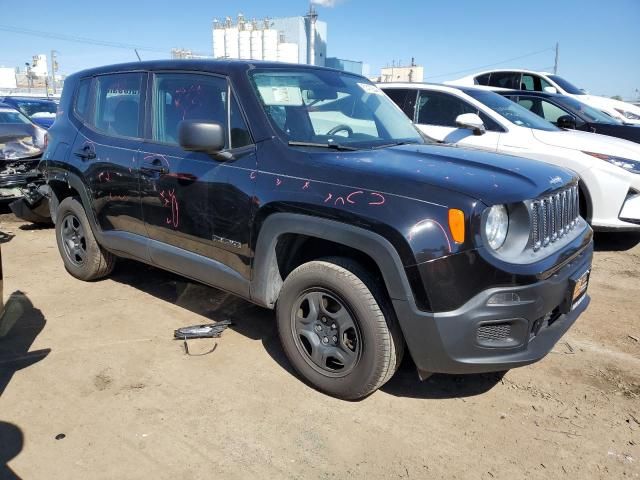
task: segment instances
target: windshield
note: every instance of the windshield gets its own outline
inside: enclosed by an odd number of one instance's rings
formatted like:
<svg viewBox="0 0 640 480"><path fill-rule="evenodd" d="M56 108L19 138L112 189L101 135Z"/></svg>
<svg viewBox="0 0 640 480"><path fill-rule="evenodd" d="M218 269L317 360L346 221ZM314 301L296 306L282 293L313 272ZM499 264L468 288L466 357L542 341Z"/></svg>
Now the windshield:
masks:
<svg viewBox="0 0 640 480"><path fill-rule="evenodd" d="M0 110L0 123L7 124L29 124L31 123L29 119L19 112L15 110Z"/></svg>
<svg viewBox="0 0 640 480"><path fill-rule="evenodd" d="M620 125L622 124L622 122L609 116L598 110L583 103L576 99L571 97L564 96L556 99L559 103L564 105L575 112L585 120L592 123L596 123Z"/></svg>
<svg viewBox="0 0 640 480"><path fill-rule="evenodd" d="M318 146L331 146L340 145L353 148L368 148L399 143L424 143L424 139L406 116L380 89L364 78L329 70L293 69L275 69L271 70L255 70L251 74L254 87L271 122L275 129L286 142L312 143Z"/></svg>
<svg viewBox="0 0 640 480"><path fill-rule="evenodd" d="M36 117L48 116L55 117L57 109L57 105L53 102L43 101L17 101L17 105L20 111L29 117L36 115Z"/></svg>
<svg viewBox="0 0 640 480"><path fill-rule="evenodd" d="M505 98L498 94L488 91L472 90L463 90L467 94L485 105L515 125L539 130L552 131L560 130L552 124L514 102Z"/></svg>
<svg viewBox="0 0 640 480"><path fill-rule="evenodd" d="M556 83L566 92L573 95L585 95L585 92L580 89L561 77L556 75L549 75L547 76Z"/></svg>

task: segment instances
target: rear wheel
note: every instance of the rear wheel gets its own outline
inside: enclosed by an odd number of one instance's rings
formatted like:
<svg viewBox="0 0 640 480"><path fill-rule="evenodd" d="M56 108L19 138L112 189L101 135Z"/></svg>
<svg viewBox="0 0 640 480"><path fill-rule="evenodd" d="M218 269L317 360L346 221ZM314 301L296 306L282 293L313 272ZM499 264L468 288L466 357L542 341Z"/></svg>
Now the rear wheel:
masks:
<svg viewBox="0 0 640 480"><path fill-rule="evenodd" d="M310 383L323 392L340 398L353 400L362 398L373 392L390 379L401 362L404 344L392 310L384 293L378 288L372 275L357 263L349 259L335 257L310 262L297 267L285 280L277 304L278 331L286 354L296 370Z"/></svg>
<svg viewBox="0 0 640 480"><path fill-rule="evenodd" d="M86 214L82 205L76 198L68 197L61 202L57 210L56 237L59 251L68 272L76 278L87 281L94 280L107 276L113 269L115 262L115 256L101 247L97 242L90 227Z"/></svg>

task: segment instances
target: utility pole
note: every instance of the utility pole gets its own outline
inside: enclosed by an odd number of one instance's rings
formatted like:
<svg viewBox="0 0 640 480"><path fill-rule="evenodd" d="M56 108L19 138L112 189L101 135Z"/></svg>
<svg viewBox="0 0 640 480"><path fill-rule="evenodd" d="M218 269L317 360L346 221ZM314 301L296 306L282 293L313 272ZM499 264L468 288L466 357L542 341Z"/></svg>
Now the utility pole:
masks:
<svg viewBox="0 0 640 480"><path fill-rule="evenodd" d="M559 53L559 42L556 43L555 52L554 73L555 74L557 74L558 67Z"/></svg>
<svg viewBox="0 0 640 480"><path fill-rule="evenodd" d="M54 96L56 93L56 72L58 69L57 58L57 54L58 52L54 50L51 50L50 54L51 70L51 76L53 92Z"/></svg>

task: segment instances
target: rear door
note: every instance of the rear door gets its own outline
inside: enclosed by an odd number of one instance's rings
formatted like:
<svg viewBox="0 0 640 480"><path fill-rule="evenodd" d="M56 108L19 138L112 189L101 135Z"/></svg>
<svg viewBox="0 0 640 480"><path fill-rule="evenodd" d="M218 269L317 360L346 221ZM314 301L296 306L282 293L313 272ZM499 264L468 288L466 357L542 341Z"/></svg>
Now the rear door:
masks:
<svg viewBox="0 0 640 480"><path fill-rule="evenodd" d="M78 92L88 96L86 103L82 105L83 113L76 112L82 119L84 126L77 135L71 151L80 171L84 173L86 183L89 185L92 205L96 218L102 230L107 231L118 230L146 236L141 214L138 175L138 155L142 140L145 72L127 72L94 76L87 94L86 82Z"/></svg>
<svg viewBox="0 0 640 480"><path fill-rule="evenodd" d="M250 217L252 210L251 193L253 188L252 173L256 167L255 149L245 121L226 77L210 74L182 72L155 72L149 78L149 131L142 147L140 176L142 197L142 209L148 237L160 243L210 258L248 274L249 236ZM186 151L178 143L178 128L181 121L195 119L220 123L227 130L227 145L224 153L217 155ZM158 253L163 247L157 244L150 254L156 263L175 270L167 257Z"/></svg>
<svg viewBox="0 0 640 480"><path fill-rule="evenodd" d="M471 147L493 151L497 150L498 142L502 128L494 121L480 110L461 98L446 92L420 90L417 101L415 123L428 137L439 142ZM467 113L473 113L479 115L485 125L486 131L483 135L475 135L471 130L458 127L456 121L457 116Z"/></svg>

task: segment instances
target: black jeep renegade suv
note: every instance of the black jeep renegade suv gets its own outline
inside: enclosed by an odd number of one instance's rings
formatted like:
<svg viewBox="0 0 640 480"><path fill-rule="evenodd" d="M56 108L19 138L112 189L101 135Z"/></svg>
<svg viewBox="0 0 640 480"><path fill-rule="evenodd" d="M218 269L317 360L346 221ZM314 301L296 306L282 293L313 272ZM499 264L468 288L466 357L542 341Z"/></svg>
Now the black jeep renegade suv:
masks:
<svg viewBox="0 0 640 480"><path fill-rule="evenodd" d="M301 376L320 390L345 399L358 399L376 390L393 375L407 346L422 378L433 372L467 373L505 370L537 361L546 354L588 305L586 290L592 257L592 231L579 215L577 179L571 172L530 160L426 143L401 110L365 77L309 66L257 62L189 60L140 62L86 70L67 78L56 121L51 128L44 163L50 206L60 252L67 270L78 279L94 280L110 274L117 256L139 260L233 293L259 305L276 309L278 330L285 353Z"/></svg>

